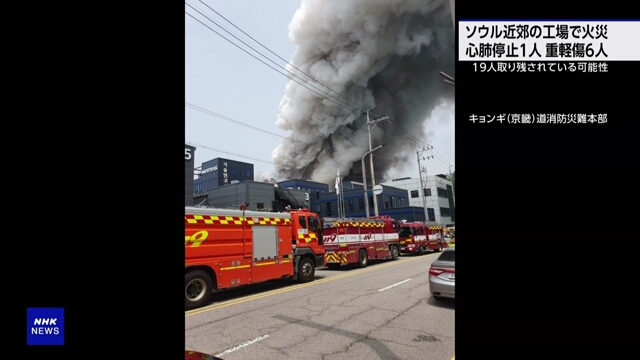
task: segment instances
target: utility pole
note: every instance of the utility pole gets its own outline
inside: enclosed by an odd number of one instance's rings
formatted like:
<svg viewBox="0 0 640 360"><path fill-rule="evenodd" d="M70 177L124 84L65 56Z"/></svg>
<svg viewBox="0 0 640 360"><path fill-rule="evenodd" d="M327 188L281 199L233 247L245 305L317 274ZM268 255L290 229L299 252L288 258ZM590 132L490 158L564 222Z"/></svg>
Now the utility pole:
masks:
<svg viewBox="0 0 640 360"><path fill-rule="evenodd" d="M423 147L420 151L417 152L417 156L419 172L421 188L420 193L422 194L422 198L425 217L425 223L429 221L426 198L425 190L425 186L428 185L428 178L426 178L426 167L423 169L421 165L421 159L425 161L433 157L433 155L424 157L422 156L424 152L433 148L431 145L427 147ZM424 171L425 177L424 182L422 174Z"/></svg>
<svg viewBox="0 0 640 360"><path fill-rule="evenodd" d="M386 115L372 121L370 121L369 116L369 112L373 108L369 108L366 113L367 115L368 137L369 143L369 153L372 183L372 187L376 186L375 182L373 161L371 131L375 126L379 122L388 120L390 116L386 116ZM377 195L373 194L374 212L375 216L379 216L378 208ZM363 174L364 172L364 166L363 168ZM368 213L368 207L367 210Z"/></svg>
<svg viewBox="0 0 640 360"><path fill-rule="evenodd" d="M455 193L454 184L452 176L451 167L454 165L450 165L449 168L449 180L451 181L452 185L452 197L455 204Z"/></svg>
<svg viewBox="0 0 640 360"><path fill-rule="evenodd" d="M386 145L386 143L380 145L373 149L367 152L362 156L361 161L362 170L363 184L364 193L365 207L366 218L368 218L370 214L369 211L368 192L366 178L365 165L364 158L368 155L380 149ZM373 194L374 196L374 200L375 198L375 194Z"/></svg>

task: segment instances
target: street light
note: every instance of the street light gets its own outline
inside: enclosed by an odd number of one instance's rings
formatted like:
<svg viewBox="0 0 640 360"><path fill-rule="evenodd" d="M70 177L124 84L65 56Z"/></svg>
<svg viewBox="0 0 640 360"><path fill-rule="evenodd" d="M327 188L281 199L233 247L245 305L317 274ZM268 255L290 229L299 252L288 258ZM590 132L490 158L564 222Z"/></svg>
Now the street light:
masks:
<svg viewBox="0 0 640 360"><path fill-rule="evenodd" d="M375 125L379 122L388 120L390 117L386 115L372 121L370 121L369 116L369 112L373 108L369 108L366 113L367 115L368 134L369 144L369 154L372 153L372 146L371 131ZM371 154L370 157L370 162L372 182L372 187L375 187L375 182L373 162L373 155ZM377 195L376 197L374 193L373 199L375 216L379 216L378 210ZM363 168L363 175L364 173L364 166ZM367 210L368 212L368 207Z"/></svg>
<svg viewBox="0 0 640 360"><path fill-rule="evenodd" d="M368 195L366 178L365 165L364 160L366 156L380 149L386 145L386 143L381 145L380 145L373 149L367 152L363 155L361 160L362 172L363 181L364 193L365 206L366 218L370 217L369 216L369 208ZM374 195L374 202L375 200L375 193Z"/></svg>

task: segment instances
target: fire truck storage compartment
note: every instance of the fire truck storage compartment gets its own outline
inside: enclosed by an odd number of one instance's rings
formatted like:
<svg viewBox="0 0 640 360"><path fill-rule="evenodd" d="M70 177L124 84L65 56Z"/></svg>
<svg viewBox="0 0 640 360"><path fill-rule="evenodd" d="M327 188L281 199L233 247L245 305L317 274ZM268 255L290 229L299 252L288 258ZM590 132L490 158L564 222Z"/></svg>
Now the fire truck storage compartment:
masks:
<svg viewBox="0 0 640 360"><path fill-rule="evenodd" d="M261 261L259 260L277 259L278 255L278 226L252 226L253 236L253 248L254 260Z"/></svg>

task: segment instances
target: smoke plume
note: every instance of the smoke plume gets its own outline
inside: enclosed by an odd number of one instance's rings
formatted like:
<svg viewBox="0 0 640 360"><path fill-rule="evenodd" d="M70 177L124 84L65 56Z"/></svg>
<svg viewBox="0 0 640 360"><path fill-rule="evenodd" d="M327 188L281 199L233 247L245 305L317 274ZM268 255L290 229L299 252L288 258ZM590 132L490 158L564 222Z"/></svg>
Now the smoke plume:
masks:
<svg viewBox="0 0 640 360"><path fill-rule="evenodd" d="M449 0L304 0L289 26L289 37L298 47L287 70L297 75L296 80L305 86L291 80L287 86L276 123L279 128L289 131L290 135L272 153L277 180L300 179L329 183L333 182L339 169L341 176L352 175L348 179L361 180L361 158L369 148L366 120L366 110L371 107L370 118L388 115L393 122L375 126L371 132L373 148L385 142L385 147L373 154L377 182L385 181L390 169L398 169L406 165L414 166L416 147L408 138L416 138L427 144L429 140L424 131L425 121L436 106L444 100L453 100L453 87L444 83L439 71L454 76L454 35ZM304 73L310 75L321 84L309 79Z"/></svg>

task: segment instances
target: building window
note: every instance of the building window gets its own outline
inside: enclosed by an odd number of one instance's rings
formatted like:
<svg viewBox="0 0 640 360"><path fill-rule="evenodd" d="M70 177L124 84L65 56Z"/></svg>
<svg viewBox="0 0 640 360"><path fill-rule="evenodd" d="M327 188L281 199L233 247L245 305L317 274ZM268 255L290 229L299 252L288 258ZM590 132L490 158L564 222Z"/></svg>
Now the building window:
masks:
<svg viewBox="0 0 640 360"><path fill-rule="evenodd" d="M423 189L423 192L425 197L430 196L431 196L431 189Z"/></svg>
<svg viewBox="0 0 640 360"><path fill-rule="evenodd" d="M411 198L418 198L419 196L419 191L417 190L412 190L411 193Z"/></svg>
<svg viewBox="0 0 640 360"><path fill-rule="evenodd" d="M236 169L234 168L232 168L232 175L234 175L235 177L236 173Z"/></svg>
<svg viewBox="0 0 640 360"><path fill-rule="evenodd" d="M320 191L316 191L316 199L320 199Z"/></svg>
<svg viewBox="0 0 640 360"><path fill-rule="evenodd" d="M247 170L246 175L249 179L251 177L251 173L252 172L248 171Z"/></svg>
<svg viewBox="0 0 640 360"><path fill-rule="evenodd" d="M331 217L330 216L332 215L331 210L331 202L327 202L326 205L327 212L327 216Z"/></svg>
<svg viewBox="0 0 640 360"><path fill-rule="evenodd" d="M352 211L354 210L354 201L353 199L349 199L349 210Z"/></svg>
<svg viewBox="0 0 640 360"><path fill-rule="evenodd" d="M364 200L363 198L359 198L358 201L358 206L360 210L364 209Z"/></svg>
<svg viewBox="0 0 640 360"><path fill-rule="evenodd" d="M387 209L389 208L389 203L390 202L386 201L384 203L384 208Z"/></svg>
<svg viewBox="0 0 640 360"><path fill-rule="evenodd" d="M440 207L440 215L444 217L450 217L450 210L451 209L447 208Z"/></svg>
<svg viewBox="0 0 640 360"><path fill-rule="evenodd" d="M436 221L435 218L435 213L433 208L427 208L428 220L428 221L432 221L432 222Z"/></svg>
<svg viewBox="0 0 640 360"><path fill-rule="evenodd" d="M448 200L448 195L447 190L441 188L437 188L438 196L438 197L447 198Z"/></svg>

